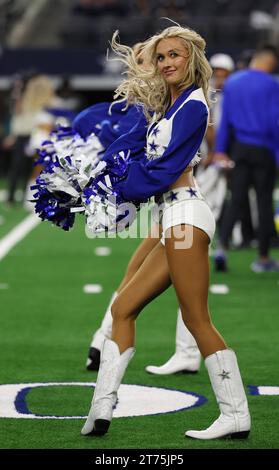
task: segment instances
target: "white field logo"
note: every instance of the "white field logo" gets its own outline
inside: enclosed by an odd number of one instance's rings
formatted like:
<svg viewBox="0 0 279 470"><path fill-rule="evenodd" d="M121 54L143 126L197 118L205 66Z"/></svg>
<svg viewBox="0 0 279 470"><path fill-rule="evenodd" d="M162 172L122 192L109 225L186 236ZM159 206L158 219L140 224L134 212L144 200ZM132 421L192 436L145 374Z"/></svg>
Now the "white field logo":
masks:
<svg viewBox="0 0 279 470"><path fill-rule="evenodd" d="M185 410L194 407L203 405L208 400L204 397L191 392L161 388L138 385L121 385L118 394L118 401L114 413L114 418L136 416L143 416L174 412ZM65 416L42 415L28 409L26 399L29 392L37 388L44 387L71 387L75 386L86 387L91 387L93 392L94 383L82 382L51 382L49 383L33 383L0 385L0 418L50 419L83 419L87 416L75 416L77 415Z"/></svg>

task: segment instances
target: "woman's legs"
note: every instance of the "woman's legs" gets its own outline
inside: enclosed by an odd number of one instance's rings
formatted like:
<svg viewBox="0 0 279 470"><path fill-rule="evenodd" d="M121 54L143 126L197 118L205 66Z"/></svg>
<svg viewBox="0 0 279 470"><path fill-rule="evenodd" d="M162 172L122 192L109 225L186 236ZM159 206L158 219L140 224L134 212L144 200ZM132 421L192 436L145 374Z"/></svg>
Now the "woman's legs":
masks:
<svg viewBox="0 0 279 470"><path fill-rule="evenodd" d="M180 303L184 322L195 338L202 355L206 358L205 362L215 396L220 408L220 415L209 428L201 431L186 431L186 437L208 440L225 437L244 438L249 434L251 423L248 405L235 353L228 349L223 339L213 325L211 321L208 309L209 266L208 259L208 236L201 230L192 226L180 225L180 232L186 231L188 240L192 240L188 248L182 246L181 239L177 238L175 227L168 230L166 241L166 253L170 271L170 275Z"/></svg>
<svg viewBox="0 0 279 470"><path fill-rule="evenodd" d="M125 286L121 291L115 300L112 306L113 325L112 330L112 340L116 342L121 352L134 345L135 337L135 320L142 309L150 302L168 288L171 283L169 275L169 269L164 246L159 241L152 251L151 251L130 281Z"/></svg>
<svg viewBox="0 0 279 470"><path fill-rule="evenodd" d="M97 382L91 406L86 422L81 431L83 435L93 434L102 435L106 433L109 427L112 417L113 408L116 402L117 396L117 392L129 362L134 353L135 329L135 320L140 311L153 299L169 287L171 283L169 275L168 265L164 247L159 241L156 246L146 258L134 276L130 281L122 290L113 303L112 308L113 321L112 334L112 339L105 339L102 351L102 359L97 379Z"/></svg>
<svg viewBox="0 0 279 470"><path fill-rule="evenodd" d="M117 290L113 295L109 304L101 325L99 329L94 333L90 347L86 366L88 370L98 370L100 362L100 352L105 338L111 338L112 330L112 324L111 307L118 294L124 289L139 269L148 255L158 243L160 239L161 231L161 225L153 225L150 235L143 240L132 256L128 264L126 272ZM176 339L176 352L166 364L162 367L150 366L146 368L147 372L158 374L172 374L180 371L191 372L197 372L200 366L200 353L197 347L195 340L182 321L180 308L178 312Z"/></svg>
<svg viewBox="0 0 279 470"><path fill-rule="evenodd" d="M182 232L185 229L189 236L193 238L192 247L180 249L181 243L181 239L176 237L174 228L169 229L166 238L166 254L171 278L177 294L184 322L186 326L195 338L201 353L204 358L217 351L227 348L226 344L211 322L208 306L209 274L208 246L209 242L208 236L201 230L195 227L183 225ZM193 231L193 237L190 232Z"/></svg>
<svg viewBox="0 0 279 470"><path fill-rule="evenodd" d="M116 291L117 291L118 295L124 287L128 284L131 279L138 270L148 255L158 243L160 240L160 238L149 235L143 240L132 255L127 266L126 271L122 280Z"/></svg>
<svg viewBox="0 0 279 470"><path fill-rule="evenodd" d="M98 370L100 362L100 353L104 340L111 337L112 325L111 306L118 294L128 283L140 267L147 256L157 244L160 239L158 237L161 232L160 226L154 226L151 231L151 234L142 241L132 256L129 262L124 276L119 286L112 296L102 321L100 328L94 332L89 349L86 365L87 370Z"/></svg>

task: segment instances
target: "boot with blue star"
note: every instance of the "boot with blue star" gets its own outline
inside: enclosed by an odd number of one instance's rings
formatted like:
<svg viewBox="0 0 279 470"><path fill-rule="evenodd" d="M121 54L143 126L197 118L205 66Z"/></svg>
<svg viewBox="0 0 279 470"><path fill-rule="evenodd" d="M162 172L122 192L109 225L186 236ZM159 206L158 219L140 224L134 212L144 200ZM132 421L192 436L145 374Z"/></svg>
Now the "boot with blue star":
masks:
<svg viewBox="0 0 279 470"><path fill-rule="evenodd" d="M236 439L247 438L249 434L251 426L251 422L246 395L244 389L235 353L231 350L227 349L216 352L205 359L205 364L208 371L212 387L216 397L220 410L220 416L215 420L211 426L204 430L190 430L185 433L186 437L205 440L224 438L229 438Z"/></svg>

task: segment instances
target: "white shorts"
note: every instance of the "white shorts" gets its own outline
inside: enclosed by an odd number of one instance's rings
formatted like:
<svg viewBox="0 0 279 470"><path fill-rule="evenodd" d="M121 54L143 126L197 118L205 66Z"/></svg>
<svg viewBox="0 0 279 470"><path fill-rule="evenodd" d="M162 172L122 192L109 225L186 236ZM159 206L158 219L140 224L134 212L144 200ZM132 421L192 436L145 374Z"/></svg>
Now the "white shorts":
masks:
<svg viewBox="0 0 279 470"><path fill-rule="evenodd" d="M171 227L178 226L182 224L189 226L196 227L202 230L209 236L210 243L213 239L216 227L215 219L211 210L197 187L180 187L164 193L157 202L157 205L153 211L154 218L157 223L161 223L162 227L162 234L161 243L164 245L167 230ZM183 238L183 234L178 227L177 238ZM189 229L187 236L189 239Z"/></svg>

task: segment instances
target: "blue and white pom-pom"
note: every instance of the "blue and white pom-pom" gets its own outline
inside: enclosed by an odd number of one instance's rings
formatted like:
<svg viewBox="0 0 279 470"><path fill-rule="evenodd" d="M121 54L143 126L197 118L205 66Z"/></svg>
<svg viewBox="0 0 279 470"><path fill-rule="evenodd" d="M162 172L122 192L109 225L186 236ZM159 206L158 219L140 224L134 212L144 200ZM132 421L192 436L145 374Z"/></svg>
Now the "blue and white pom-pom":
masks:
<svg viewBox="0 0 279 470"><path fill-rule="evenodd" d="M75 214L71 212L71 208L74 207L77 202L76 198L71 198L70 195L63 192L59 192L53 193L48 191L44 184L41 185L37 179L37 185L32 187L33 189L37 189L38 192L35 194L36 202L35 210L38 214L42 220L48 220L58 226L67 231L73 226L75 218Z"/></svg>
<svg viewBox="0 0 279 470"><path fill-rule="evenodd" d="M127 174L129 163L129 152L118 152L109 162L100 161L90 182L83 191L82 197L82 201L85 208L87 230L92 234L96 234L104 232L111 232L109 233L119 232L131 225L135 218L139 205L134 204L124 200L116 184L122 180Z"/></svg>
<svg viewBox="0 0 279 470"><path fill-rule="evenodd" d="M36 213L44 220L49 220L65 230L69 230L73 225L75 217L71 210L81 205L81 196L83 188L87 185L90 180L92 171L97 165L103 152L103 148L98 139L93 133L85 140L71 128L59 126L41 146L38 150L39 157L36 163L42 165L43 169L35 184L31 189L37 190L34 195L35 209Z"/></svg>
<svg viewBox="0 0 279 470"><path fill-rule="evenodd" d="M104 151L104 149L97 136L93 132L84 140L73 128L58 126L51 134L49 139L43 142L38 151L39 156L36 163L46 167L52 162L57 161L58 160L63 166L64 159L67 158L72 160L77 169L80 174L87 173L87 178L84 174L87 183L90 169L95 167L98 163Z"/></svg>
<svg viewBox="0 0 279 470"><path fill-rule="evenodd" d="M103 149L97 137L92 133L85 141L71 128L59 128L52 134L50 139L44 142L39 150L39 156L38 163L43 164L43 169L33 188L38 191L34 194L35 210L43 220L48 220L67 231L73 226L75 218L75 212L85 212L87 227L91 234L97 234L104 231L112 232L121 231L132 223L136 216L137 207L123 199L116 185L126 176L129 163L129 153L120 152L107 162L101 160Z"/></svg>

